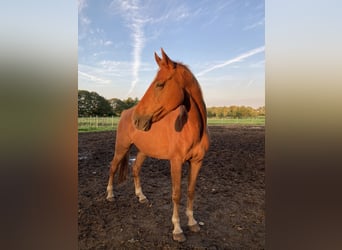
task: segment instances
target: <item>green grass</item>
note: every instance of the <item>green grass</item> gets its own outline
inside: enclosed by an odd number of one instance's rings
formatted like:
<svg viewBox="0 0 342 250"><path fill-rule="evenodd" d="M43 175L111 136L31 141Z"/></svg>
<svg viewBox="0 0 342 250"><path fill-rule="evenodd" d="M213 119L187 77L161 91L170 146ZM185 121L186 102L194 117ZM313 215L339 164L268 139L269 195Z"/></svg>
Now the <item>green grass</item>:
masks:
<svg viewBox="0 0 342 250"><path fill-rule="evenodd" d="M95 132L108 131L112 131L116 130L120 117L79 117L78 120L78 132ZM208 125L211 126L239 125L260 125L265 126L265 117L257 117L255 118L221 118L223 119L215 118L208 118Z"/></svg>
<svg viewBox="0 0 342 250"><path fill-rule="evenodd" d="M80 127L82 128L78 128L78 132L97 132L108 131L112 131L116 130L116 128L110 127L96 127L98 128L94 127Z"/></svg>
<svg viewBox="0 0 342 250"><path fill-rule="evenodd" d="M91 132L108 131L112 131L117 129L117 126L120 118L118 117L79 117L78 120L78 132Z"/></svg>
<svg viewBox="0 0 342 250"><path fill-rule="evenodd" d="M208 124L209 126L222 125L235 125L233 124L240 125L265 125L265 117L258 117L254 118L253 117L249 118L208 118Z"/></svg>

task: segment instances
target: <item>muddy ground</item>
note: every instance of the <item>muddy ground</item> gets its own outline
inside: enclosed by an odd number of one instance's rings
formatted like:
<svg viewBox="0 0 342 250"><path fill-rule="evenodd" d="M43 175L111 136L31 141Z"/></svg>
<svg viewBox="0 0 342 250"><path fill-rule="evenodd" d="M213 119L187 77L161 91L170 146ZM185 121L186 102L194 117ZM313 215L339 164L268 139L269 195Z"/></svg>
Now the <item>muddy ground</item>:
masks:
<svg viewBox="0 0 342 250"><path fill-rule="evenodd" d="M211 147L205 158L197 182L194 209L194 215L197 221L202 222L201 231L197 233L190 232L187 227L187 219L185 214L187 178L188 165L184 164L182 179L182 195L180 213L181 224L187 240L183 243L173 242L172 237L173 226L171 220L172 213L171 184L169 162L150 158L145 160L141 173L142 189L149 200L149 204L140 204L134 193L134 185L131 171L127 181L114 187L115 202L111 203L105 200L109 166L114 153L115 132L80 133L78 141L79 145L78 182L78 201L79 249L265 249L265 132L263 126L214 126L209 128L211 140ZM131 158L135 157L135 147L131 151Z"/></svg>

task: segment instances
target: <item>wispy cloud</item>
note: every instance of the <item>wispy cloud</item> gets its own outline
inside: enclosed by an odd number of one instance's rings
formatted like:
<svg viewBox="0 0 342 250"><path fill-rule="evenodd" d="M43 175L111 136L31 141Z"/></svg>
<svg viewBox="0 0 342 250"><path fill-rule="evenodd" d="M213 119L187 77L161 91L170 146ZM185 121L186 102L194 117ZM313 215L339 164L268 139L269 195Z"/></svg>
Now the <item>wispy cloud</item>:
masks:
<svg viewBox="0 0 342 250"><path fill-rule="evenodd" d="M107 60L102 60L90 65L88 64L78 64L79 73L82 79L83 80L87 80L88 83L106 83L121 84L122 82L129 83L129 76L131 76L132 71L132 62L123 61ZM155 72L155 66L149 63L145 62L141 62L140 67L140 72Z"/></svg>
<svg viewBox="0 0 342 250"><path fill-rule="evenodd" d="M177 23L197 16L202 12L201 8L196 8L195 10L191 10L185 2L181 1L172 1L167 3L167 4L159 2L153 2L149 1L145 2L138 0L113 0L110 4L110 8L113 14L121 16L124 20L126 25L131 32L132 52L132 78L131 85L126 96L129 96L133 92L140 80L139 73L142 69L141 68L142 64L141 59L142 52L147 42L158 38L162 32L160 31L163 29L161 24L173 22ZM153 26L153 30L149 28ZM149 31L153 34L148 34ZM181 28L181 25L177 26Z"/></svg>
<svg viewBox="0 0 342 250"><path fill-rule="evenodd" d="M114 80L111 82L116 82L118 78L119 79L127 79L131 73L131 63L123 61L106 60L103 60L99 61L94 64L89 65L85 64L80 64L78 65L79 71L88 74L95 77L91 79L93 79L99 78Z"/></svg>
<svg viewBox="0 0 342 250"><path fill-rule="evenodd" d="M148 20L148 19L142 17L140 10L144 7L138 0L116 0L111 3L111 6L117 6L120 8L118 9L120 16L121 14L126 21L127 25L131 30L132 32L131 34L133 50L132 55L133 59L132 70L132 75L133 77L130 88L127 94L128 97L133 91L137 84L139 80L139 72L141 64L141 54L145 43L144 26Z"/></svg>
<svg viewBox="0 0 342 250"><path fill-rule="evenodd" d="M87 5L86 0L80 0L76 1L78 2L78 11L79 13L83 11L82 10L86 7L87 7Z"/></svg>
<svg viewBox="0 0 342 250"><path fill-rule="evenodd" d="M85 10L88 6L87 1L85 0L78 0L78 11L79 29L79 36L78 36L80 40L86 38L88 31L89 33L90 26L92 22L90 18L85 14Z"/></svg>
<svg viewBox="0 0 342 250"><path fill-rule="evenodd" d="M229 0L231 1L224 0L226 1L218 2L217 8L216 6L216 11L219 12L224 10L229 6L233 4L234 4L235 0Z"/></svg>
<svg viewBox="0 0 342 250"><path fill-rule="evenodd" d="M133 33L132 32L133 42L133 64L132 68L133 74L133 80L130 88L127 94L128 97L133 91L135 87L139 80L139 71L141 64L141 56L142 50L144 46L144 39L145 41L143 29L144 22L141 20L137 19L133 19L132 25L132 29Z"/></svg>
<svg viewBox="0 0 342 250"><path fill-rule="evenodd" d="M252 68L264 68L265 66L265 60L260 60L260 61L253 63L249 66Z"/></svg>
<svg viewBox="0 0 342 250"><path fill-rule="evenodd" d="M247 30L254 29L260 26L264 25L264 18L252 24L248 25L243 28L243 30Z"/></svg>
<svg viewBox="0 0 342 250"><path fill-rule="evenodd" d="M165 22L180 22L186 19L190 19L197 16L202 12L201 8L194 9L190 9L187 4L182 1L170 1L166 4L163 2L158 3L156 2L149 5L145 5L143 10L143 14L146 18L147 23L152 25Z"/></svg>
<svg viewBox="0 0 342 250"><path fill-rule="evenodd" d="M214 65L196 74L197 76L201 76L216 69L221 68L234 63L239 62L247 58L259 53L263 52L265 49L265 47L263 46L258 48L257 48L244 53L232 59L226 61L222 63Z"/></svg>
<svg viewBox="0 0 342 250"><path fill-rule="evenodd" d="M113 41L108 40L104 42L104 45L107 46L114 44L111 42Z"/></svg>
<svg viewBox="0 0 342 250"><path fill-rule="evenodd" d="M104 79L94 75L91 75L91 74L80 71L78 71L78 74L79 78L83 78L83 80L85 80L89 82L102 85L103 84L107 84L111 83L111 80L107 79Z"/></svg>
<svg viewBox="0 0 342 250"><path fill-rule="evenodd" d="M249 81L246 87L246 88L250 87L250 86L256 82L254 81L256 80L253 79L249 80Z"/></svg>
<svg viewBox="0 0 342 250"><path fill-rule="evenodd" d="M81 25L85 26L90 24L91 22L91 20L85 15L84 11L88 6L87 2L85 1L87 0L78 0L78 11L79 21Z"/></svg>

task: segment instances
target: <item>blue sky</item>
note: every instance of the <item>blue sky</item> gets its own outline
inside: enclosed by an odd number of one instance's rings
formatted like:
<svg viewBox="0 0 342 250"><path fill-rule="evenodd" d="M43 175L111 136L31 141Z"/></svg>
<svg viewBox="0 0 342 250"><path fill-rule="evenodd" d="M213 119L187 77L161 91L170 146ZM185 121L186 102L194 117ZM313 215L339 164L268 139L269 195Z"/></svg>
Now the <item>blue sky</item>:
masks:
<svg viewBox="0 0 342 250"><path fill-rule="evenodd" d="M170 1L154 0L145 1L141 0L102 0L96 1L78 0L78 16L79 20L78 29L78 88L96 92L108 99L114 97L122 99L129 97L141 97L154 78L158 69L154 59L155 50L159 55L161 46L171 59L182 62L188 66L200 82L207 106L218 106L243 105L255 107L265 106L265 18L264 1L254 0L209 0L185 1L174 0Z"/></svg>

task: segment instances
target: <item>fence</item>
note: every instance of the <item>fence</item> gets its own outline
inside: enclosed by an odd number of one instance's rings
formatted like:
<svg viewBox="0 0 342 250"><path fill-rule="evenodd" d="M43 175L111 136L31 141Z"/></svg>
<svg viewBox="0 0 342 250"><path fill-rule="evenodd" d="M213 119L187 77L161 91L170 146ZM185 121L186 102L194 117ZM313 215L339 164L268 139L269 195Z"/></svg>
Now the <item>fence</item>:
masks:
<svg viewBox="0 0 342 250"><path fill-rule="evenodd" d="M78 117L78 129L80 132L93 131L116 130L120 117L116 117ZM208 126L223 125L237 124L246 125L265 125L265 117L257 117L253 118L220 118L222 119L216 118L208 118Z"/></svg>
<svg viewBox="0 0 342 250"><path fill-rule="evenodd" d="M112 116L113 117L99 117L95 116L97 117L79 117L78 120L78 130L80 131L99 130L97 129L106 130L115 130L116 128L120 118Z"/></svg>
<svg viewBox="0 0 342 250"><path fill-rule="evenodd" d="M255 117L237 118L208 118L207 121L209 126L218 125L227 125L231 124L248 125L265 125L265 116L258 116L260 117Z"/></svg>

